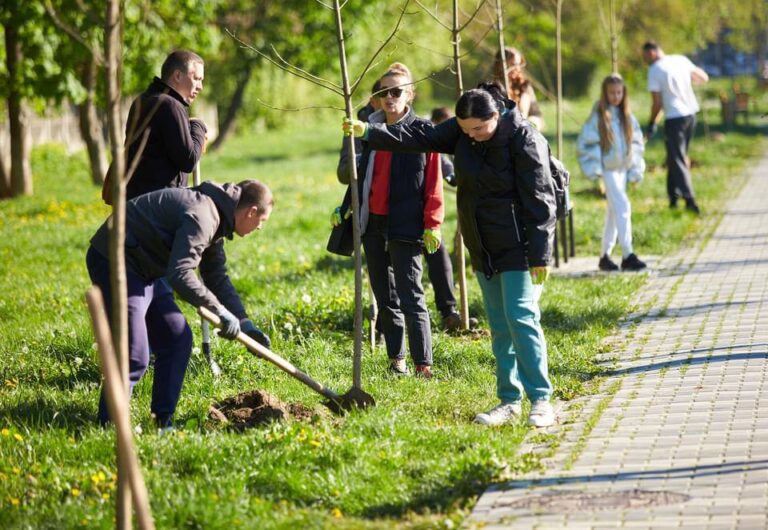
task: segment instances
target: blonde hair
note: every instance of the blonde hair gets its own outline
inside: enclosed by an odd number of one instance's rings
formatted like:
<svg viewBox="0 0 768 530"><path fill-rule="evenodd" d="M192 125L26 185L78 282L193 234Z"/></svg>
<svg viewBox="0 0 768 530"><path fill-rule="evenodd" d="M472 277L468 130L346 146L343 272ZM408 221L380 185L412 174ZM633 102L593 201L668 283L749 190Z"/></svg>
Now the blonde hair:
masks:
<svg viewBox="0 0 768 530"><path fill-rule="evenodd" d="M402 88L407 93L407 101L411 102L415 94L413 86L413 78L410 69L402 63L396 62L390 65L380 79L381 80L387 77L402 77L407 79L407 84L403 84Z"/></svg>
<svg viewBox="0 0 768 530"><path fill-rule="evenodd" d="M608 103L607 92L608 86L614 84L620 84L623 88L623 94L622 99L618 106L619 112L620 125L624 135L627 152L630 150L633 136L633 130L631 118L631 113L627 88L621 76L617 73L612 73L603 80L601 87L601 96L596 105L595 111L598 117L598 128L600 140L600 146L603 153L607 152L615 141L611 124L611 117L610 104Z"/></svg>

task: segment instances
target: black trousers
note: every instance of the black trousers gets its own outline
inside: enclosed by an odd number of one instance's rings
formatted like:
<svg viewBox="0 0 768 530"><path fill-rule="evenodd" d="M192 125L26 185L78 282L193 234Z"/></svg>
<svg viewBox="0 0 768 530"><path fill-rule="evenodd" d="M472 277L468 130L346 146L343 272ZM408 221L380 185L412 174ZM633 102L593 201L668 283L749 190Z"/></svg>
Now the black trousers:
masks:
<svg viewBox="0 0 768 530"><path fill-rule="evenodd" d="M668 170L667 181L667 189L669 198L672 203L679 197L688 200L694 200L694 194L691 176L687 161L687 155L690 142L695 130L696 120L694 115L665 120L664 128Z"/></svg>
<svg viewBox="0 0 768 530"><path fill-rule="evenodd" d="M440 246L436 252L432 254L424 252L429 278L433 288L435 299L435 305L443 318L455 312L457 303L454 292L454 282L452 265L448 251L443 240Z"/></svg>
<svg viewBox="0 0 768 530"><path fill-rule="evenodd" d="M387 216L371 214L362 241L365 252L369 276L377 307L389 359L401 359L405 357L405 335L407 329L408 343L412 359L416 365L432 365L431 327L422 284L422 247L419 243L387 239Z"/></svg>

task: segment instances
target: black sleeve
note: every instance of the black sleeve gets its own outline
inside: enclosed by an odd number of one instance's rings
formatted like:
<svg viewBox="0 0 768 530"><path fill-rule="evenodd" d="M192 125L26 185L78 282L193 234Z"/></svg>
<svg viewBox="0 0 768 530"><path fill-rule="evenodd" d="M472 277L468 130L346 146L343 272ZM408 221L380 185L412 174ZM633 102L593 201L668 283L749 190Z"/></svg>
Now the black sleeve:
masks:
<svg viewBox="0 0 768 530"><path fill-rule="evenodd" d="M238 294L227 273L226 262L226 258L223 240L219 240L206 249L203 253L199 268L202 279L204 284L218 299L223 305L239 319L247 318L246 312Z"/></svg>
<svg viewBox="0 0 768 530"><path fill-rule="evenodd" d="M351 167L349 163L349 151L348 142L353 137L345 137L340 152L339 162L337 168L337 178L340 183L343 184L349 185L351 178ZM355 147L355 152L356 162L359 168L359 162L363 147L363 142L358 139L354 139Z"/></svg>
<svg viewBox="0 0 768 530"><path fill-rule="evenodd" d="M371 148L375 150L384 150L396 152L413 152L418 153L435 152L453 154L458 140L462 132L454 117L436 126L426 121L418 121L408 124L385 125L381 124L369 124L366 140Z"/></svg>
<svg viewBox="0 0 768 530"><path fill-rule="evenodd" d="M549 163L549 146L545 138L531 126L517 133L522 135L514 152L515 178L522 208L521 216L525 224L528 243L528 260L530 266L545 266L551 262L556 224L556 207L554 191Z"/></svg>
<svg viewBox="0 0 768 530"><path fill-rule="evenodd" d="M159 125L161 134L168 157L179 170L186 173L191 173L201 156L205 135L207 131L205 125L200 121L190 121L183 107L179 104L162 104L158 109L158 114L152 123Z"/></svg>

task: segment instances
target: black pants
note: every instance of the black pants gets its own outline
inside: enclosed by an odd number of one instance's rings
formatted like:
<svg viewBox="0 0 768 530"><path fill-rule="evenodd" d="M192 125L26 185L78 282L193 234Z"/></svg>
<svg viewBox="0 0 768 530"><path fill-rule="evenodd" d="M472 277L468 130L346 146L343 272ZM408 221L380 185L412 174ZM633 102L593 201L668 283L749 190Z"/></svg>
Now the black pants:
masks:
<svg viewBox="0 0 768 530"><path fill-rule="evenodd" d="M389 359L401 359L405 357L404 342L406 328L411 356L415 365L432 365L431 327L422 285L422 266L421 262L422 246L415 242L387 240L387 216L371 214L362 241L366 256L367 266L371 284L376 300Z"/></svg>
<svg viewBox="0 0 768 530"><path fill-rule="evenodd" d="M435 304L443 319L456 311L456 299L454 293L454 286L452 265L448 251L443 240L441 244L436 253L430 254L425 252L424 254L427 265L428 275L434 291L435 300Z"/></svg>
<svg viewBox="0 0 768 530"><path fill-rule="evenodd" d="M669 198L672 203L679 197L688 200L694 200L694 195L691 176L687 161L687 154L690 142L694 132L696 123L695 115L664 120L664 127L668 174L667 179L667 189Z"/></svg>

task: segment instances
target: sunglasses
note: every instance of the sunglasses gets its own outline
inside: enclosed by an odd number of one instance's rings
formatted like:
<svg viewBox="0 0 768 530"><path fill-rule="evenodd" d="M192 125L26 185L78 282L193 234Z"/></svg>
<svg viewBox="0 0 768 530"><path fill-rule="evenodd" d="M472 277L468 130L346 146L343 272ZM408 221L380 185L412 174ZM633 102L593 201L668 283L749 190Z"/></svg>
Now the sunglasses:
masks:
<svg viewBox="0 0 768 530"><path fill-rule="evenodd" d="M378 97L385 98L389 95L395 98L399 98L403 92L402 88L395 87L395 88L384 89L378 93Z"/></svg>

